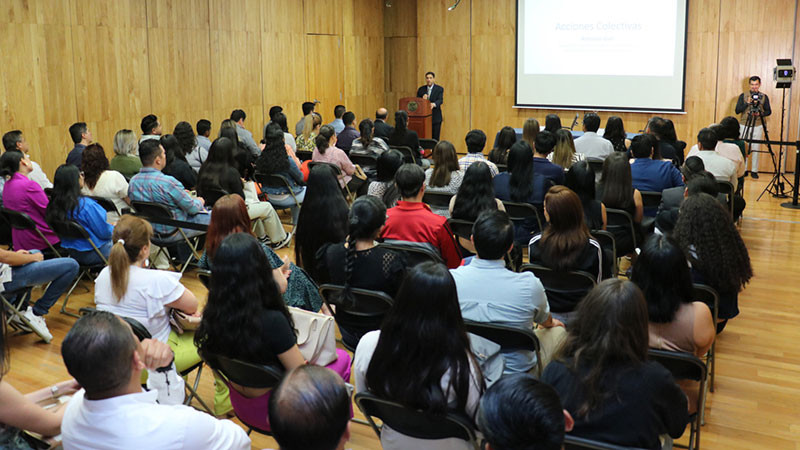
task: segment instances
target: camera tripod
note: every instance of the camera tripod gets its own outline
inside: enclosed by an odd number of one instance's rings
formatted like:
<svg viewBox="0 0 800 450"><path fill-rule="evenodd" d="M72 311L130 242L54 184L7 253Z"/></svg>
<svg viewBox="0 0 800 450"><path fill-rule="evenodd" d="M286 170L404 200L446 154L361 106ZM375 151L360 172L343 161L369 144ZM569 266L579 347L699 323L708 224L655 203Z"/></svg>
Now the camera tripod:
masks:
<svg viewBox="0 0 800 450"><path fill-rule="evenodd" d="M760 109L760 102L755 102L749 108L742 139L750 144L749 153L769 153L775 169L775 174L759 196L757 202L768 191L773 197L782 198L789 198L784 189L787 183L791 188L792 184L781 172L781 164L783 157L783 147L779 146L779 154L777 157L771 147L768 130L763 116ZM752 150L754 128L759 120L763 130L763 141L766 141L767 150ZM782 110L785 106L785 88L783 91ZM758 157L757 155L752 157Z"/></svg>

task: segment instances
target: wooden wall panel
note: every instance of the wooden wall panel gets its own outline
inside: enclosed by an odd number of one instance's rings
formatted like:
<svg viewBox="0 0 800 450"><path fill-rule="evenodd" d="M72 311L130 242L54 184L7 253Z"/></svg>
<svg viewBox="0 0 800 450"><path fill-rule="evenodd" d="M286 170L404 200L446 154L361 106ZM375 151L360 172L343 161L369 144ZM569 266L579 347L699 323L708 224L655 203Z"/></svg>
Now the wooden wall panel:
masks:
<svg viewBox="0 0 800 450"><path fill-rule="evenodd" d="M384 37L388 38L393 37L417 37L417 3L414 1L397 1L393 3L391 8L384 7Z"/></svg>
<svg viewBox="0 0 800 450"><path fill-rule="evenodd" d="M333 110L335 106L344 102L343 87L344 78L341 70L347 65L342 62L343 56L342 37L333 35L318 35L306 34L306 57L305 61L306 87L306 94L308 99L318 99L321 103L316 109L322 116L324 124L329 123L334 119Z"/></svg>
<svg viewBox="0 0 800 450"><path fill-rule="evenodd" d="M92 26L104 26L124 28L146 28L147 24L147 3L141 0L119 0L112 2L105 0L72 0L72 17L74 17L75 25Z"/></svg>
<svg viewBox="0 0 800 450"><path fill-rule="evenodd" d="M293 132L292 126L302 115L301 103L314 98L306 95L306 65L302 64L285 63L287 62L304 60L306 39L303 33L271 33L263 32L262 37L262 68L264 108L267 112L272 105L282 105L291 132Z"/></svg>
<svg viewBox="0 0 800 450"><path fill-rule="evenodd" d="M70 9L75 0L3 0L0 4L0 23L50 24L70 25L74 23Z"/></svg>
<svg viewBox="0 0 800 450"><path fill-rule="evenodd" d="M305 0L303 4L304 8L304 17L305 33L311 34L342 35L342 21L343 13L342 8L344 0Z"/></svg>
<svg viewBox="0 0 800 450"><path fill-rule="evenodd" d="M147 23L149 28L190 29L209 29L209 0L147 0Z"/></svg>
<svg viewBox="0 0 800 450"><path fill-rule="evenodd" d="M384 8L384 65L385 71L384 80L385 92L384 105L389 111L389 122L393 122L393 112L398 108L398 99L414 95L420 82L417 66L417 3L413 1L404 1L402 2L394 2L391 8Z"/></svg>
<svg viewBox="0 0 800 450"><path fill-rule="evenodd" d="M304 22L304 5L302 1L294 0L261 0L261 24L263 32L300 34L301 35L305 33Z"/></svg>
<svg viewBox="0 0 800 450"><path fill-rule="evenodd" d="M210 29L215 30L240 31L247 31L256 32L261 30L261 0L209 0L209 13Z"/></svg>
<svg viewBox="0 0 800 450"><path fill-rule="evenodd" d="M373 118L375 110L383 105L384 89L384 60L383 13L385 8L382 0L344 0L343 15L343 56L345 63L351 65L344 70L344 105L356 115L356 127L363 118Z"/></svg>
<svg viewBox="0 0 800 450"><path fill-rule="evenodd" d="M798 85L796 80L791 91L791 101L787 100L791 106L787 119L788 139L794 141L800 140L800 85ZM796 164L795 159L799 150L793 148L789 148L785 166L787 170L794 171ZM795 52L792 59L794 63L795 67L800 67L800 33L796 32L794 46ZM797 3L795 15L796 13L795 23L800 24L800 2Z"/></svg>
<svg viewBox="0 0 800 450"><path fill-rule="evenodd" d="M261 32L215 30L211 32L211 54L216 56L211 61L211 95L213 112L210 119L215 125L230 117L230 113L235 109L243 109L246 113L245 127L251 131L255 137L262 136L265 114L262 100L261 55Z"/></svg>

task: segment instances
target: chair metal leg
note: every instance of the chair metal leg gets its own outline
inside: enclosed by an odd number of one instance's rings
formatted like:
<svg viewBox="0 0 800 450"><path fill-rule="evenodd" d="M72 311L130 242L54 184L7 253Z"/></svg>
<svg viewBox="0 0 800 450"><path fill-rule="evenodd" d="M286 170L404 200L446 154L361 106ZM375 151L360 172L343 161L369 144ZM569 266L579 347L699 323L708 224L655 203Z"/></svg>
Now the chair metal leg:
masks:
<svg viewBox="0 0 800 450"><path fill-rule="evenodd" d="M189 393L186 397L184 404L190 406L192 400L196 398L201 405L209 414L214 415L213 411L204 401L197 392L202 373L203 365L201 364L197 370L193 386L189 386L186 382L185 387ZM184 377L188 378L188 372Z"/></svg>
<svg viewBox="0 0 800 450"><path fill-rule="evenodd" d="M29 294L29 292L23 294L17 307L7 300L4 296L0 295L6 308L11 309L11 314L6 318L7 324L11 323L12 318L16 317L30 330L37 334L44 342L49 344L51 341L51 339L37 332L30 322L19 309L18 307L25 303L25 299Z"/></svg>
<svg viewBox="0 0 800 450"><path fill-rule="evenodd" d="M716 338L707 354L707 366L710 367L710 375L709 388L710 392L714 393L715 366L715 356L716 356L715 352Z"/></svg>
<svg viewBox="0 0 800 450"><path fill-rule="evenodd" d="M83 279L84 275L88 275L88 270L83 270L79 275L67 293L61 306L60 313L71 316L77 318L81 317L77 314L73 313L66 310L67 305L70 296L80 281Z"/></svg>

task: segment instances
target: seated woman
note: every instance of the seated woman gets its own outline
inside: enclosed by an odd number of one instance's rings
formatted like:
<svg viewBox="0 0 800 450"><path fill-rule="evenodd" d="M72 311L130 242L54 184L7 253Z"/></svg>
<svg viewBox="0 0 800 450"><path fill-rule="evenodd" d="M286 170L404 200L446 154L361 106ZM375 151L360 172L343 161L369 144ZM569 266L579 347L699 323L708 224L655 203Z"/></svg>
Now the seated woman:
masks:
<svg viewBox="0 0 800 450"><path fill-rule="evenodd" d="M113 144L114 153L116 154L109 163L109 168L120 173L128 180L138 173L142 166L141 161L138 155L138 140L135 133L132 130L124 129L117 132L114 137Z"/></svg>
<svg viewBox="0 0 800 450"><path fill-rule="evenodd" d="M324 165L313 167L308 180L306 197L300 212L295 230L296 237L295 244L295 258L296 264L306 270L315 281L320 279L316 272L316 255L320 247L326 243L336 243L343 242L346 238L348 218L348 205L338 186L337 180L332 168Z"/></svg>
<svg viewBox="0 0 800 450"><path fill-rule="evenodd" d="M512 145L517 142L516 132L511 126L504 126L498 134L495 147L490 152L488 156L489 161L498 164L507 165L508 152Z"/></svg>
<svg viewBox="0 0 800 450"><path fill-rule="evenodd" d="M215 203L209 225L204 252L198 264L201 269L212 270L215 252L222 240L227 236L234 233L244 233L253 234L250 230L250 222L244 200L237 195L230 194L221 198ZM322 306L323 302L314 284L303 271L298 269L293 263L282 260L272 249L262 243L262 248L268 259L273 271L282 270L288 273L288 287L283 297L287 305L296 307L311 311L318 312Z"/></svg>
<svg viewBox="0 0 800 450"><path fill-rule="evenodd" d="M297 346L294 323L280 292L288 283L280 271L271 271L269 261L260 244L253 236L243 233L234 233L222 240L214 255L214 267L209 288L208 301L203 313L203 319L194 336L195 342L201 354L208 352L256 364L278 366L287 371L307 363ZM265 430L269 430L267 407L271 389L252 389L230 383L231 402L240 418ZM327 366L347 381L350 377L350 356L343 350L337 349L337 360Z"/></svg>
<svg viewBox="0 0 800 450"><path fill-rule="evenodd" d="M186 190L191 190L195 189L197 180L197 175L188 162L178 139L173 134L167 134L160 137L160 142L165 151L167 159L166 166L161 170L164 174L172 176L182 184Z"/></svg>
<svg viewBox="0 0 800 450"><path fill-rule="evenodd" d="M713 197L707 194L701 193L687 197L684 201L673 234L681 248L688 257L694 282L706 284L715 289L719 295L719 304L717 332L721 332L728 320L738 316L738 294L749 281L753 274L748 251L727 210Z"/></svg>
<svg viewBox="0 0 800 450"><path fill-rule="evenodd" d="M293 159L287 153L283 132L277 124L269 124L266 128L266 146L256 161L256 168L259 173L266 175L274 174L283 176L289 182L289 187L265 187L270 203L278 207L291 207L292 221L296 225L301 208L295 202L303 203L306 191L303 175Z"/></svg>
<svg viewBox="0 0 800 450"><path fill-rule="evenodd" d="M643 202L641 193L633 187L631 169L626 154L619 152L614 152L604 159L601 179L596 192L598 197L606 208L620 209L629 213L633 219L637 242L641 242L642 233L639 226L643 217ZM633 244L627 226L618 226L610 229L614 235L616 241L617 255L621 256L634 252Z"/></svg>
<svg viewBox="0 0 800 450"><path fill-rule="evenodd" d="M631 142L627 138L622 119L618 116L612 116L608 118L604 131L603 138L611 142L614 150L618 152L626 153Z"/></svg>
<svg viewBox="0 0 800 450"><path fill-rule="evenodd" d="M470 222L474 222L481 213L487 210L498 210L505 211L503 203L495 197L491 173L488 164L471 164L466 171L463 181L456 195L451 199L449 210L452 218ZM463 257L475 255L475 247L470 240L458 236L457 243Z"/></svg>
<svg viewBox="0 0 800 450"><path fill-rule="evenodd" d="M368 155L379 157L384 152L389 150L388 144L382 139L374 136L374 126L373 121L367 118L362 120L359 124L360 137L354 140L349 154Z"/></svg>
<svg viewBox="0 0 800 450"><path fill-rule="evenodd" d="M523 125L523 131L522 140L528 143L532 149L535 148L535 141L540 131L540 125L537 119L531 117L526 119ZM547 118L545 130L553 132L555 131L548 128L550 116L554 116L558 120L558 116L552 115L552 114L547 116ZM558 129L561 128L559 120L558 124Z"/></svg>
<svg viewBox="0 0 800 450"><path fill-rule="evenodd" d="M545 125L544 130L554 133L559 130L563 128L560 118L557 114L548 114L545 119Z"/></svg>
<svg viewBox="0 0 800 450"><path fill-rule="evenodd" d="M455 412L474 418L484 386L480 368L472 352L459 307L455 282L444 265L428 262L412 267L401 285L392 307L379 331L371 331L363 336L356 349L353 366L356 392L368 391L381 398L402 404L407 407L436 414ZM444 448L451 449L473 449L469 442L454 438L432 442L404 435L384 424L381 436L382 449Z"/></svg>
<svg viewBox="0 0 800 450"><path fill-rule="evenodd" d="M197 181L197 194L204 199L206 206L210 208L219 197L226 194L237 194L244 199L243 185L233 154L235 144L230 139L223 137L215 140L210 147L207 158L200 168Z"/></svg>
<svg viewBox="0 0 800 450"><path fill-rule="evenodd" d="M83 186L81 190L83 195L100 197L112 200L118 212L130 207L130 202L128 195L128 183L122 174L114 170L110 170L110 166L103 147L96 143L88 146L84 149L81 165L81 171L83 175ZM113 212L107 212L108 221L117 221L120 215Z"/></svg>
<svg viewBox="0 0 800 450"><path fill-rule="evenodd" d="M423 152L419 143L419 139L416 131L407 129L408 121L408 112L401 110L395 112L395 126L389 137L388 145L393 146L404 146L409 148L412 153L416 152L415 161L424 168L430 167L430 162L422 157Z"/></svg>
<svg viewBox="0 0 800 450"><path fill-rule="evenodd" d="M203 157L202 152L197 144L197 138L191 124L185 121L182 121L177 123L173 131L173 135L177 140L183 154L192 170L197 173L205 160Z"/></svg>
<svg viewBox="0 0 800 450"><path fill-rule="evenodd" d="M322 119L320 115L312 112L303 119L304 123L303 132L296 138L297 151L313 152L316 147L315 140L322 125Z"/></svg>
<svg viewBox="0 0 800 450"><path fill-rule="evenodd" d="M555 132L556 144L552 152L547 155L548 160L561 167L566 171L569 170L572 165L585 159L585 154L576 152L573 137L571 131L568 129L560 129Z"/></svg>
<svg viewBox="0 0 800 450"><path fill-rule="evenodd" d="M596 199L596 192L595 175L593 170L585 160L572 165L570 169L565 176L565 185L578 195L581 201L584 213L584 219L589 230L605 230L607 223L606 207L600 201Z"/></svg>
<svg viewBox="0 0 800 450"><path fill-rule="evenodd" d="M404 162L403 155L397 150L392 149L383 153L378 157L376 169L377 175L376 180L370 183L367 190L367 195L373 196L382 200L387 209L396 206L400 198L400 194L394 182L394 178L397 171Z"/></svg>
<svg viewBox="0 0 800 450"><path fill-rule="evenodd" d="M534 159L532 147L523 139L514 144L511 148L508 159L508 172L500 173L492 179L497 199L521 203L529 203L540 209L542 200L545 192L536 192L534 177ZM515 223L515 242L519 245L526 245L533 233L541 231L535 218L531 218L524 221Z"/></svg>
<svg viewBox="0 0 800 450"><path fill-rule="evenodd" d="M434 167L426 169L425 174L426 192L456 194L461 186L464 175L464 171L460 169L456 153L455 148L451 142L444 140L438 142L433 150L433 157ZM432 206L431 209L434 213L445 217L449 217L449 209L442 207L438 207Z"/></svg>
<svg viewBox="0 0 800 450"><path fill-rule="evenodd" d="M575 420L572 432L575 436L598 440L622 446L655 449L662 448L659 436L668 435L676 439L682 435L689 420L687 398L676 384L670 372L658 363L647 359L648 339L647 307L641 291L631 282L613 278L604 281L597 286L580 302L575 320L559 357L545 368L542 379L557 391L564 407Z"/></svg>
<svg viewBox="0 0 800 450"><path fill-rule="evenodd" d="M344 298L340 301L352 303L353 299L350 289L354 287L384 292L394 299L406 270L406 262L403 256L391 250L378 247L376 241L384 226L386 218L386 208L380 200L371 196L363 196L355 201L349 213L349 229L346 243L327 243L322 246L317 254L317 272L320 277L320 283L331 283L345 286ZM380 321L365 329L347 329L340 327L343 341L354 349L357 345L359 340L367 331L376 330L381 326Z"/></svg>
<svg viewBox="0 0 800 450"><path fill-rule="evenodd" d="M50 245L58 245L59 239L48 226L45 219L46 207L50 201L40 185L26 176L33 171L33 166L27 154L14 151L10 152L6 151L0 158L0 175L6 180L2 190L2 204L6 209L25 213L31 218L43 235L45 240L34 230L20 230L12 228L12 238L13 248L17 250L42 250L49 251Z"/></svg>
<svg viewBox="0 0 800 450"><path fill-rule="evenodd" d="M113 226L106 222L106 210L95 201L80 194L84 183L82 173L73 164L64 164L57 169L54 176L54 184L52 196L46 210L45 217L48 223L74 221L81 225L88 232L92 243L82 239L76 239L66 238L61 241L61 247L67 250L70 256L76 260L82 265L90 266L105 265L105 261L93 250L92 242L107 260L108 259L112 244L111 239L113 230Z"/></svg>
<svg viewBox="0 0 800 450"><path fill-rule="evenodd" d="M332 126L325 125L320 128L319 135L315 138L316 148L313 153L312 162L325 162L338 167L342 174L339 180L339 184L343 189L346 185L350 192L359 195L366 194L367 186L366 180L359 178L355 175L357 166L352 163L344 151L335 146L337 139L336 135Z"/></svg>

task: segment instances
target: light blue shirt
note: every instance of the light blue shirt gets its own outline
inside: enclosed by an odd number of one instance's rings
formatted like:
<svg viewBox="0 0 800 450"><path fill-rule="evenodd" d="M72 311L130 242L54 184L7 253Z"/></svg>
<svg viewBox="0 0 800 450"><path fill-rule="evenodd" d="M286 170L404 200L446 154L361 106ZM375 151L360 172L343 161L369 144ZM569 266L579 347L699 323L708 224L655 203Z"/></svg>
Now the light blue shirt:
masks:
<svg viewBox="0 0 800 450"><path fill-rule="evenodd" d="M475 257L469 265L450 270L456 284L459 302L463 318L470 321L501 324L531 330L534 322L543 324L550 316L550 311L543 285L531 272L516 273L505 268L503 260L486 260ZM536 365L536 356L534 352L526 351L503 352L506 362L504 373L527 372Z"/></svg>
<svg viewBox="0 0 800 450"><path fill-rule="evenodd" d="M334 119L329 125L333 127L335 131L336 135L337 135L342 132L345 128L345 127L344 123L342 119Z"/></svg>

